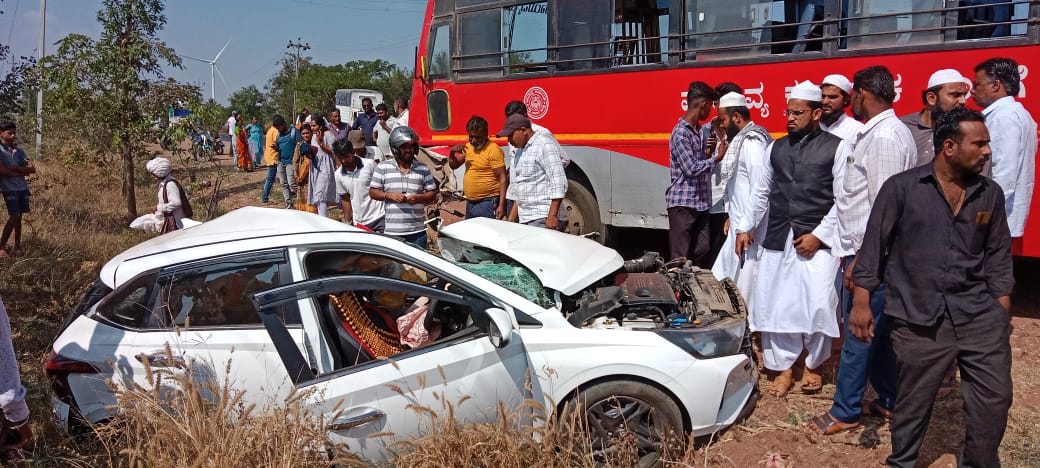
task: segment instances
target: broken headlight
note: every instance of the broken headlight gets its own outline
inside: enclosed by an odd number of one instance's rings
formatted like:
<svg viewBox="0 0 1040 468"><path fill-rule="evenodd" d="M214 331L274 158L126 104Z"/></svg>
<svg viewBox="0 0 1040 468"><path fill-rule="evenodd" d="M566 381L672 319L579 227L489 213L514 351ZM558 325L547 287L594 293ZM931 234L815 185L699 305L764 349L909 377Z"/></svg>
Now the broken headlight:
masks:
<svg viewBox="0 0 1040 468"><path fill-rule="evenodd" d="M700 328L664 328L653 331L659 335L697 358L712 358L733 355L740 353L747 326L746 320L734 320L708 327Z"/></svg>

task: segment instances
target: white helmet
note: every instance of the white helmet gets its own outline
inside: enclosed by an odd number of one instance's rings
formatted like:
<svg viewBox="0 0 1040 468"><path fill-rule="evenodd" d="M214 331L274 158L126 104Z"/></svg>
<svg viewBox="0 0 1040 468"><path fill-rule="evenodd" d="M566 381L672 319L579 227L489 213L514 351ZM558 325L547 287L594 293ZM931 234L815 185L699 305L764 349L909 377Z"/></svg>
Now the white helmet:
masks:
<svg viewBox="0 0 1040 468"><path fill-rule="evenodd" d="M389 136L389 144L392 154L396 157L400 155L399 148L408 143L413 143L418 147L420 139L416 132L412 129L408 127L398 127L393 129Z"/></svg>

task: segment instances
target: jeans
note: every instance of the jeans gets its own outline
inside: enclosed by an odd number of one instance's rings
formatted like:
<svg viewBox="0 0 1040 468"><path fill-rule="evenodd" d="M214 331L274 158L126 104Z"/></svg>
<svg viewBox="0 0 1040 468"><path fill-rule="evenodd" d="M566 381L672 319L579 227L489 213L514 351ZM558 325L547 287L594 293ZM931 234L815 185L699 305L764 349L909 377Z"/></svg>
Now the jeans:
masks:
<svg viewBox="0 0 1040 468"><path fill-rule="evenodd" d="M275 167L276 172L281 184L283 196L286 202L291 204L298 189L295 179L293 163L284 164L279 161ZM270 189L267 182L265 180L265 192L269 193ZM268 180L273 182L270 170L268 171Z"/></svg>
<svg viewBox="0 0 1040 468"><path fill-rule="evenodd" d="M267 166L267 172L266 177L263 188L261 199L262 203L269 203L269 195L274 182L276 178L277 170L276 166Z"/></svg>
<svg viewBox="0 0 1040 468"><path fill-rule="evenodd" d="M480 217L495 218L495 212L497 207L498 197L490 197L475 201L467 201L466 208L465 218L468 219Z"/></svg>
<svg viewBox="0 0 1040 468"><path fill-rule="evenodd" d="M428 239L426 230L411 234L399 236L393 236L399 238L405 242L410 243L415 245L421 249L426 250L428 245Z"/></svg>
<svg viewBox="0 0 1040 468"><path fill-rule="evenodd" d="M894 408L898 381L898 369L891 341L891 318L884 314L884 283L871 293L870 306L874 322L874 336L870 344L861 341L849 332L849 319L852 307L852 292L844 289L840 284L844 335L845 339L841 350L840 363L836 378L836 389L830 414L836 419L845 423L851 423L859 421L862 411L862 402L868 379L878 395L878 400L881 406L890 410ZM844 258L842 272L848 265L848 260Z"/></svg>

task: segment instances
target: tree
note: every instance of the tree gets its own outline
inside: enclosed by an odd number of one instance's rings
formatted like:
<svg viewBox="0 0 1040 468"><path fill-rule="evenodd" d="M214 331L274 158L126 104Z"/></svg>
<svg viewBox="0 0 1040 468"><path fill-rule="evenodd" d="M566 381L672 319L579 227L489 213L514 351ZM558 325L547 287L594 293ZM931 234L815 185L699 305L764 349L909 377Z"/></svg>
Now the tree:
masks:
<svg viewBox="0 0 1040 468"><path fill-rule="evenodd" d="M385 100L389 102L395 97L411 95L411 74L391 63L383 60L368 61L358 60L330 66L314 64L309 57L301 57L299 69L299 79L295 79L295 56L287 53L281 62L281 68L272 78L267 86L273 108L286 117L291 114L293 95L294 90L297 95L297 109L307 108L314 112L326 114L335 108L335 93L336 89L351 88L371 89L382 92Z"/></svg>
<svg viewBox="0 0 1040 468"><path fill-rule="evenodd" d="M77 34L71 34L58 42L56 55L45 57L43 65L42 85L46 86L48 98L45 102L45 127L70 138L91 143L85 146L103 160L113 145L121 163L122 188L128 217L137 217L135 182L135 155L143 154L145 138L172 102L163 102L163 95L175 95L183 98L191 94L192 88L163 82L162 64L181 67L180 58L157 35L166 23L162 0L104 0L96 18L103 27L100 40Z"/></svg>
<svg viewBox="0 0 1040 468"><path fill-rule="evenodd" d="M229 96L229 107L233 110L240 110L244 116L247 123L250 117L256 116L260 122L269 122L274 113L274 108L273 104L269 102L267 95L260 90L254 85L250 85L236 91Z"/></svg>

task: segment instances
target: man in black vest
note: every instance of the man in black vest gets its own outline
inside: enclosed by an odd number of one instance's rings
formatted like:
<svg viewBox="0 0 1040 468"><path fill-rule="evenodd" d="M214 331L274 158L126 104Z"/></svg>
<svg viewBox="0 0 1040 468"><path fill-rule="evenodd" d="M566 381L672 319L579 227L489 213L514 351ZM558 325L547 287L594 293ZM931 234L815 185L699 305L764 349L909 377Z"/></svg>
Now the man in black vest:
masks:
<svg viewBox="0 0 1040 468"><path fill-rule="evenodd" d="M788 136L777 140L768 148L770 162L764 168L765 175L752 190L759 210L768 209L766 232L762 241L757 284L770 286L755 288L750 327L761 334L764 367L778 373L769 392L777 396L784 396L793 386L792 368L804 348L807 352L801 391L808 393L819 391L822 386L822 378L815 370L830 357L832 339L840 336L835 313L838 301L834 283L840 261L829 252L836 239L837 214L834 205L834 195L842 185L846 161L852 149L840 138L819 129L822 113L820 88L807 80L793 88L787 106ZM741 233L737 240L737 247L751 243L750 233Z"/></svg>

